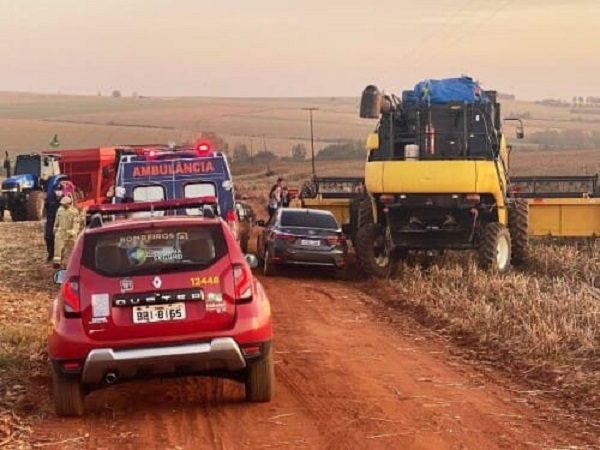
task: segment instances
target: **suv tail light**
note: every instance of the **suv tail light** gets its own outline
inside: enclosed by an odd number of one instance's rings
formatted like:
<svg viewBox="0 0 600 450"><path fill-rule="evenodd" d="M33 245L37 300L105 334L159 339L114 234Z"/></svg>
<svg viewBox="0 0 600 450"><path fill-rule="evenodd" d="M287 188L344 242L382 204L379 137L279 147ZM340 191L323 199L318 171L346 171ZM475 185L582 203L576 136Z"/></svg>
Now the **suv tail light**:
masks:
<svg viewBox="0 0 600 450"><path fill-rule="evenodd" d="M64 304L64 309L65 317L81 317L80 302L79 276L71 276L63 285L62 289L62 293Z"/></svg>
<svg viewBox="0 0 600 450"><path fill-rule="evenodd" d="M236 303L247 303L252 301L252 275L251 270L247 264L241 264L237 263L233 265L233 272L235 287L235 299Z"/></svg>
<svg viewBox="0 0 600 450"><path fill-rule="evenodd" d="M330 236L325 239L325 240L328 245L340 245L345 243L346 241L345 237L341 236Z"/></svg>

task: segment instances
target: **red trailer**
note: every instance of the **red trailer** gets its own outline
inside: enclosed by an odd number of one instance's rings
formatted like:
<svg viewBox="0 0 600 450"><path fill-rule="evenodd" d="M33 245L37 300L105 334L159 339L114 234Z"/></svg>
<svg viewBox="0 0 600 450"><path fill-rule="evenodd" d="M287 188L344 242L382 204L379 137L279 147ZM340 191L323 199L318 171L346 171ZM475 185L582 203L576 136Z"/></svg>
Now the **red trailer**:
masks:
<svg viewBox="0 0 600 450"><path fill-rule="evenodd" d="M77 208L85 208L91 204L102 203L106 198L107 193L114 181L114 175L116 147L102 147L98 148L78 149L71 150L51 151L43 153L58 155L61 173L67 175L77 188L81 190L83 197L77 200Z"/></svg>

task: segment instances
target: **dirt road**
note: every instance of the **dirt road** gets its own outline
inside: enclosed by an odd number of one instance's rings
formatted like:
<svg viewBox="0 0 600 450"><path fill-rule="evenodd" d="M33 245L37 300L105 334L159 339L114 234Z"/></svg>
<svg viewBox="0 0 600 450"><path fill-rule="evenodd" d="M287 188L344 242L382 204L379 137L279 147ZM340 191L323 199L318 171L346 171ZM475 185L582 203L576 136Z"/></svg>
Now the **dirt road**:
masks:
<svg viewBox="0 0 600 450"><path fill-rule="evenodd" d="M39 378L44 415L34 427L34 441L43 448L80 449L269 449L486 449L557 448L580 443L570 432L539 418L535 410L514 392L491 382L485 374L451 357L444 345L428 339L411 324L406 330L389 324L371 304L378 300L373 296L362 293L368 286L358 283L346 283L313 276L310 270L290 276L261 278L272 301L276 327L276 374L278 385L275 400L269 404L251 405L243 403L242 387L232 382L200 379L171 380L121 385L88 396L88 415L81 419L57 419L49 407L48 378Z"/></svg>

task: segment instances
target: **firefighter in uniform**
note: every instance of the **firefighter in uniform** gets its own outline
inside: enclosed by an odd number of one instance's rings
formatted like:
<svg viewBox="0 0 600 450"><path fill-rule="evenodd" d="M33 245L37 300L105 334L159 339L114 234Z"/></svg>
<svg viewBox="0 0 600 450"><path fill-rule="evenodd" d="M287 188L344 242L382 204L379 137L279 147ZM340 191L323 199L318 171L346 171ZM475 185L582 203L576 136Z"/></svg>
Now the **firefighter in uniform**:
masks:
<svg viewBox="0 0 600 450"><path fill-rule="evenodd" d="M72 206L72 198L68 196L62 198L60 202L61 206L57 212L54 227L54 232L55 240L53 264L54 268L60 268L65 266L79 230L80 220L80 216L78 210Z"/></svg>

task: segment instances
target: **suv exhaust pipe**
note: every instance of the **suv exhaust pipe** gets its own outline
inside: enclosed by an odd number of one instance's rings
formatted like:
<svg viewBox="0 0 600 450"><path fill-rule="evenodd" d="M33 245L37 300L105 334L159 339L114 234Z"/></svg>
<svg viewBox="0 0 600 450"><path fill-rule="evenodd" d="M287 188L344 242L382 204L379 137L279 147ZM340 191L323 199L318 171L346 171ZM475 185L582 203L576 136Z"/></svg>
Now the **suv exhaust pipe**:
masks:
<svg viewBox="0 0 600 450"><path fill-rule="evenodd" d="M114 384L117 380L118 378L117 374L113 372L110 372L105 375L105 380L106 384L110 385Z"/></svg>

